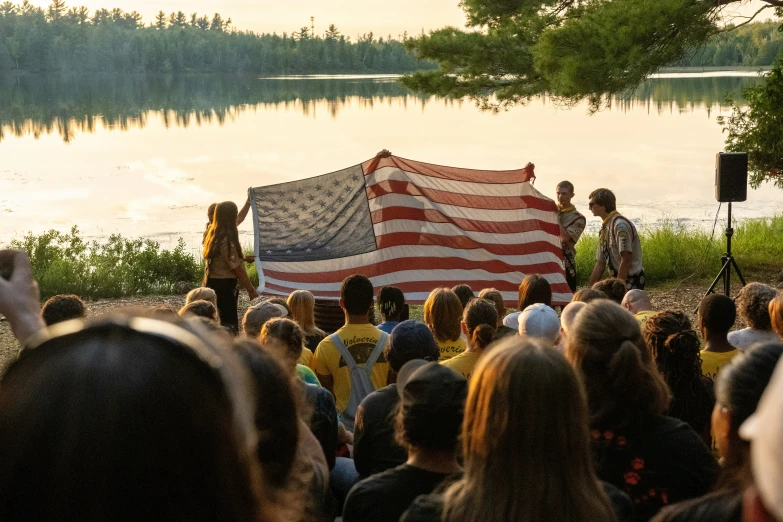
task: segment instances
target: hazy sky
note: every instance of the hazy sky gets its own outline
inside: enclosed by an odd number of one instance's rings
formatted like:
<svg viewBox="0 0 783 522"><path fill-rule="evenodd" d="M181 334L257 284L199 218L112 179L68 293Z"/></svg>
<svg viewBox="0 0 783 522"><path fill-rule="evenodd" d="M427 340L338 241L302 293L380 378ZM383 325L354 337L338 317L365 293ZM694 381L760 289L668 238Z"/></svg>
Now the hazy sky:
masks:
<svg viewBox="0 0 783 522"><path fill-rule="evenodd" d="M224 17L231 17L236 27L261 32L291 32L310 25L310 17L315 16L316 32L320 34L331 23L336 24L342 33L355 37L359 33L374 32L376 36L399 35L406 31L410 34L419 33L422 28L426 31L448 25L464 26L464 16L456 0L202 0L69 0L68 6L85 5L90 9L119 7L127 11L135 10L142 14L146 23L150 23L159 9L168 13L182 10L188 14L195 12L212 14L218 10ZM738 9L744 13L751 13L763 4L756 0ZM34 5L47 6L51 0L30 0Z"/></svg>

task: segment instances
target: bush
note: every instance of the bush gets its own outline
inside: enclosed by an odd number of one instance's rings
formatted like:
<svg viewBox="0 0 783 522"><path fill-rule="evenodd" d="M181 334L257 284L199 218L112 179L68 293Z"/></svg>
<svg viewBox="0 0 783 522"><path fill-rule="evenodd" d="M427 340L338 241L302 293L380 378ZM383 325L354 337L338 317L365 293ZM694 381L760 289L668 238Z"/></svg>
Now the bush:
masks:
<svg viewBox="0 0 783 522"><path fill-rule="evenodd" d="M112 298L136 295L170 294L175 283L185 282L192 286L197 286L203 274L203 265L186 251L184 240L180 238L174 250L163 250L157 242L143 239L126 239L119 235L112 235L103 242L94 241L87 243L81 237L78 228L74 226L67 234L53 230L37 235L30 233L20 240L12 240L10 247L27 251L43 298L58 294L71 293L89 299Z"/></svg>

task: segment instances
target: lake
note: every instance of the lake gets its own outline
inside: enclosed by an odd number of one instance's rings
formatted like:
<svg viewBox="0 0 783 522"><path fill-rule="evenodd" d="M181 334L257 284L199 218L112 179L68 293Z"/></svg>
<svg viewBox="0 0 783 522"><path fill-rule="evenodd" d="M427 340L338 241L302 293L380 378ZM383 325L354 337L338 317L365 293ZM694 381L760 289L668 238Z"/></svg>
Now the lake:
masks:
<svg viewBox="0 0 783 522"><path fill-rule="evenodd" d="M536 188L553 198L556 183L567 178L576 185L576 204L586 213L587 195L595 188L607 186L616 192L620 211L647 226L666 218L682 219L697 226L711 228L718 205L714 199L714 160L725 140L716 118L731 113L724 99L762 81L753 73L660 74L649 80L630 96L614 98L606 109L591 115L586 105L563 107L544 97L500 113L480 112L471 100L454 101L416 95L402 88L393 76L309 77L262 79L205 76L69 78L33 75L0 79L0 244L27 233L78 226L87 237L104 237L114 233L157 240L167 246L182 236L193 250L198 249L209 203L230 199L242 205L247 188L314 176L360 163L385 147L400 156L441 165L500 170L519 168L532 161L536 166ZM768 185L750 192L748 201L734 206L738 218L764 216L783 210L783 192ZM252 244L250 219L240 227L244 243ZM600 221L590 217L592 228Z"/></svg>

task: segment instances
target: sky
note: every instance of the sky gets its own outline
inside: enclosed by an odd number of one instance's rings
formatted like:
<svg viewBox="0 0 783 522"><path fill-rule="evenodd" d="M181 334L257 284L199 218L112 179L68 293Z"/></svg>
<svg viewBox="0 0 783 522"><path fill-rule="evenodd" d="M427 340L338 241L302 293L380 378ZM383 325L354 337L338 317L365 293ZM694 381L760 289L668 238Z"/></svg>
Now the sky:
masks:
<svg viewBox="0 0 783 522"><path fill-rule="evenodd" d="M458 0L246 0L69 0L68 6L84 5L91 10L118 7L126 11L137 11L143 16L146 23L150 23L159 10L169 13L181 10L188 14L194 12L214 14L217 10L224 18L231 17L236 28L261 32L293 32L304 26L310 26L310 17L314 15L316 33L321 34L329 24L335 24L343 34L354 37L358 34L373 32L377 37L391 35L395 37L404 33L416 34L449 25L461 27L466 22ZM738 13L750 15L763 4L758 0L752 0L737 8ZM52 0L31 0L31 3L44 7Z"/></svg>

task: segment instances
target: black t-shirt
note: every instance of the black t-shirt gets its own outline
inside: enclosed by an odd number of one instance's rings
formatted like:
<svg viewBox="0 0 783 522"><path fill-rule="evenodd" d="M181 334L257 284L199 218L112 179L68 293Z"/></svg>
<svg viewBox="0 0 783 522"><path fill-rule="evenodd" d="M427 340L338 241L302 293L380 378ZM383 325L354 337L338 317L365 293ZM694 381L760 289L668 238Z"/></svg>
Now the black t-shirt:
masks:
<svg viewBox="0 0 783 522"><path fill-rule="evenodd" d="M373 476L360 482L353 487L347 497L343 511L343 522L398 522L403 514L417 497L431 493L441 482L451 475L430 472L407 464L404 464L395 468Z"/></svg>
<svg viewBox="0 0 783 522"><path fill-rule="evenodd" d="M419 497L412 503L410 507L401 517L400 522L440 522L442 517L444 506L442 494L437 493ZM618 489L607 483L602 483L603 488L608 497L617 518L617 522L634 522L634 507L629 497ZM601 522L599 521L589 521L592 522Z"/></svg>
<svg viewBox="0 0 783 522"><path fill-rule="evenodd" d="M315 334L306 335L305 342L306 347L312 352L314 353L318 345L325 337L317 333Z"/></svg>
<svg viewBox="0 0 783 522"><path fill-rule="evenodd" d="M711 493L703 497L665 508L654 518L654 522L742 522L742 491L728 490Z"/></svg>
<svg viewBox="0 0 783 522"><path fill-rule="evenodd" d="M637 521L646 521L653 517L661 508L667 505L698 497L707 493L713 484L719 471L718 464L702 440L688 424L670 417L657 416L635 429L592 429L594 455L596 459L596 470L600 479L610 483L629 495L634 503Z"/></svg>
<svg viewBox="0 0 783 522"><path fill-rule="evenodd" d="M396 443L394 438L395 424L394 417L399 399L397 384L391 384L372 393L365 398L360 405L357 414L354 435L354 462L357 470L362 477L367 477L397 467L407 461L407 451Z"/></svg>

